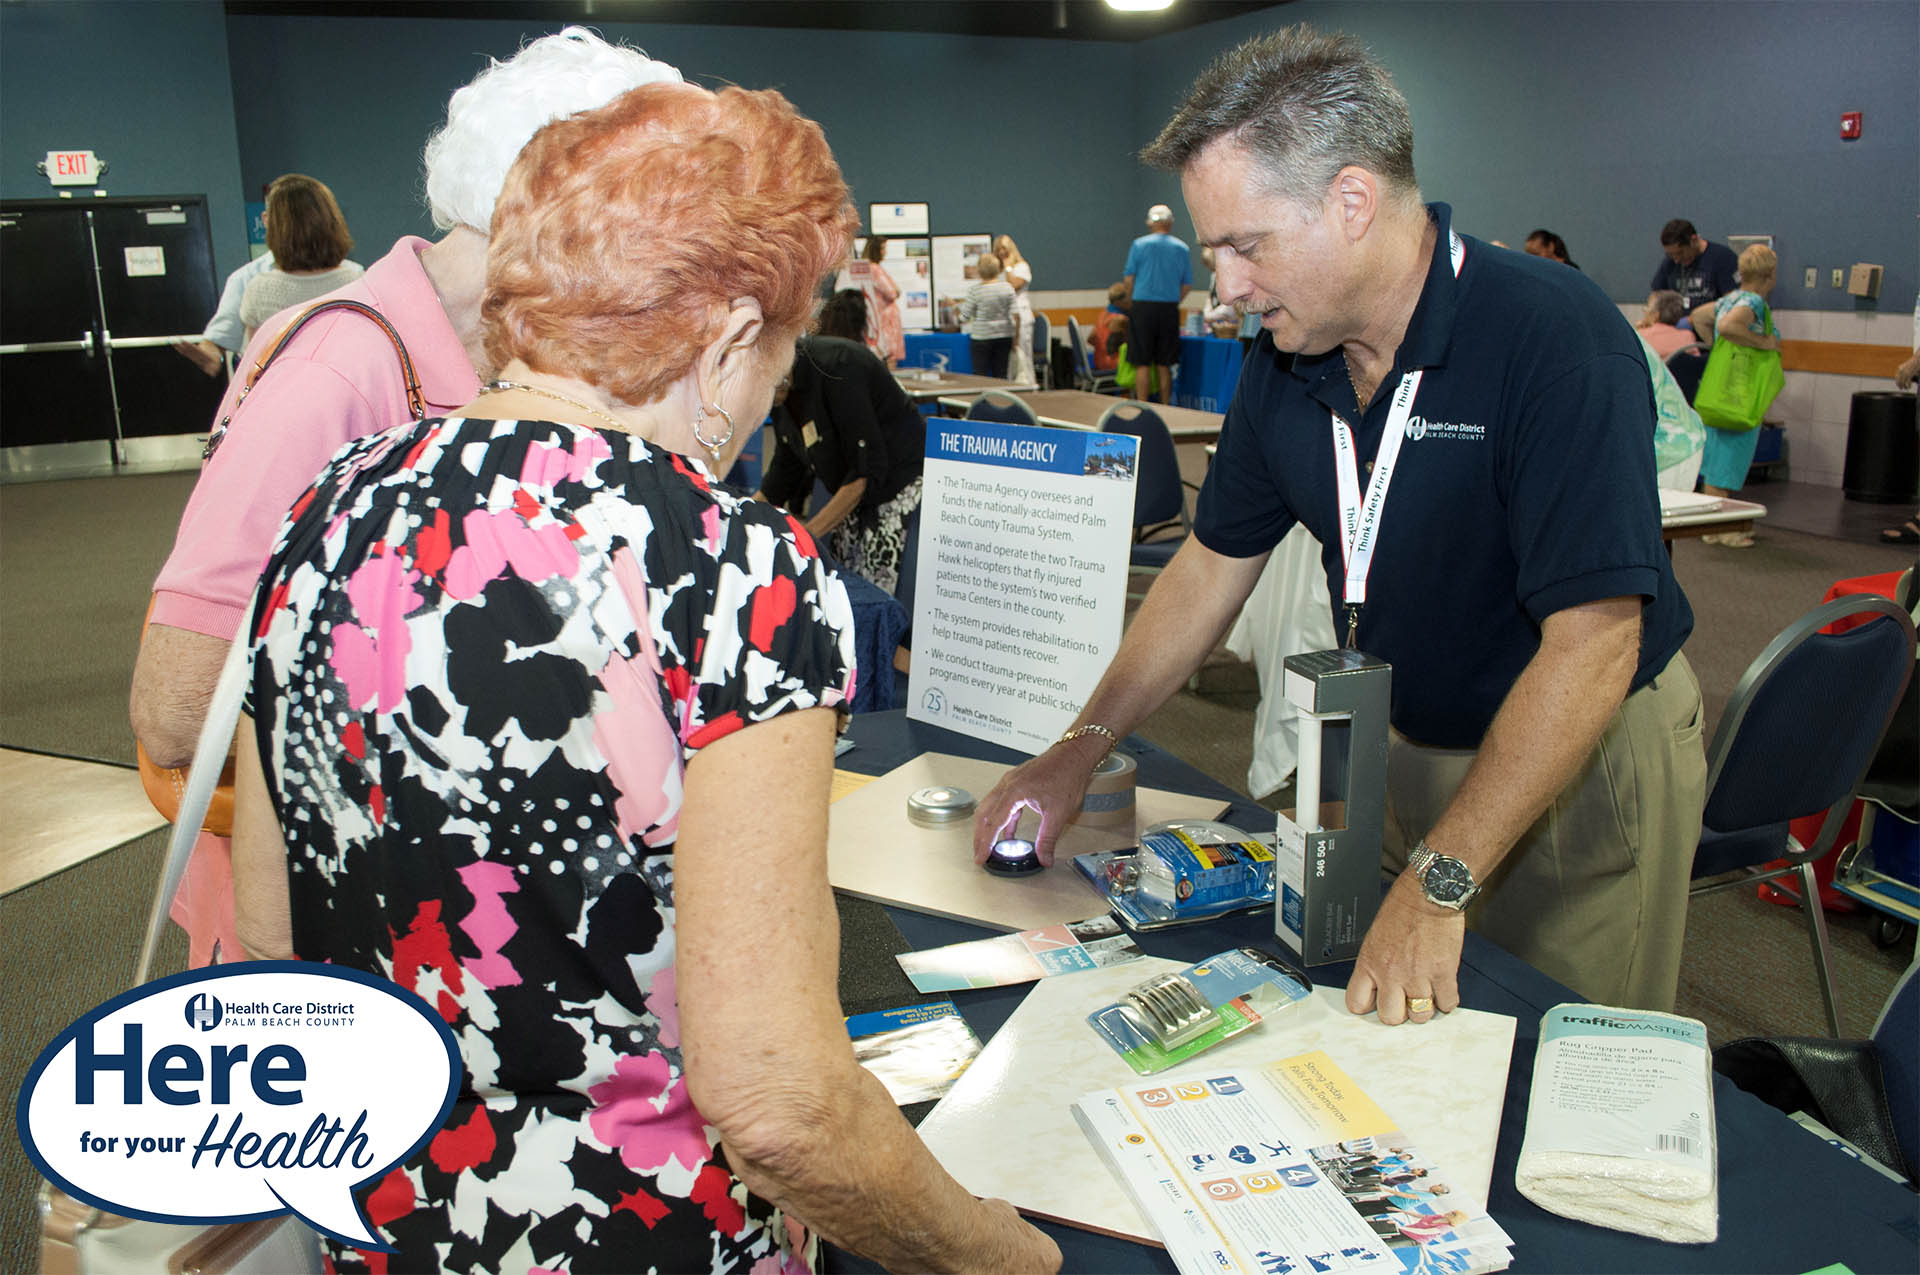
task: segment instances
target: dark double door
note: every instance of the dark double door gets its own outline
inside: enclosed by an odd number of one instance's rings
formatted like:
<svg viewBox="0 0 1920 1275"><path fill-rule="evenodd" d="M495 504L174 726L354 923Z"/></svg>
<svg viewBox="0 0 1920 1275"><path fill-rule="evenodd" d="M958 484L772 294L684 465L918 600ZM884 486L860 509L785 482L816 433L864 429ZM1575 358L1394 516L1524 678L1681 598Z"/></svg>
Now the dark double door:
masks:
<svg viewBox="0 0 1920 1275"><path fill-rule="evenodd" d="M223 378L209 378L168 346L172 338L196 339L217 306L218 293L204 196L193 195L0 201L0 414L0 449L104 442L115 464L125 460L125 440L206 432L225 386Z"/></svg>

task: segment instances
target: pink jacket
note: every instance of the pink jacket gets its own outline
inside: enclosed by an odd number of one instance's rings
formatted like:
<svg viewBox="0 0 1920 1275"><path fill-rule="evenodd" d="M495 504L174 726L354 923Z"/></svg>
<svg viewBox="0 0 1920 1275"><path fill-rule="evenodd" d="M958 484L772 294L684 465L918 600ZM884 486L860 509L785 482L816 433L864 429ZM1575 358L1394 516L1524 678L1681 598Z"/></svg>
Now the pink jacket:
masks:
<svg viewBox="0 0 1920 1275"><path fill-rule="evenodd" d="M340 311L322 316L305 327L254 388L199 478L181 520L173 550L157 578L151 622L231 640L286 512L334 453L350 440L411 420L398 360L384 332L363 316ZM356 281L326 296L359 300L377 308L398 330L415 366L429 415L467 404L479 390L478 378L417 257L428 241L407 236ZM240 361L244 373L270 346L293 315L287 311L264 324ZM213 425L232 413L244 376L230 385Z"/></svg>
<svg viewBox="0 0 1920 1275"><path fill-rule="evenodd" d="M230 427L197 482L182 518L172 553L157 578L151 622L232 641L286 513L336 451L349 441L411 420L400 364L387 335L368 318L345 311L320 316L306 326L258 382L237 414L233 410L245 375L231 383L212 426L231 415ZM400 334L414 365L428 413L440 415L473 400L479 380L417 257L428 241L407 236L356 281L326 296L363 301L380 311ZM170 913L188 933L190 967L238 959L229 840L201 833ZM294 314L289 310L263 324L241 359L243 372L265 353Z"/></svg>

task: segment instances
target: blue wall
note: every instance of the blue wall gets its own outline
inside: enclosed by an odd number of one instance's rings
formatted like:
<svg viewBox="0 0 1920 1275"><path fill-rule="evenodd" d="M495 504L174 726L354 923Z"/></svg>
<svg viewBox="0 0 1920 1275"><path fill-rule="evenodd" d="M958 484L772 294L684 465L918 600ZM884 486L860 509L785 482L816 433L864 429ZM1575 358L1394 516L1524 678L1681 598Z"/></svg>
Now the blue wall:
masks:
<svg viewBox="0 0 1920 1275"><path fill-rule="evenodd" d="M1856 299L1828 284L1830 268L1864 260L1886 266L1879 309L1904 314L1920 280L1920 3L1740 2L1482 3L1303 0L1286 7L1154 40L1138 124L1149 134L1170 114L1194 76L1218 53L1245 39L1299 20L1362 37L1394 74L1413 107L1416 169L1427 197L1451 203L1461 230L1518 247L1532 227L1550 227L1568 241L1572 257L1617 300L1642 299L1660 256L1658 229L1672 216L1688 217L1712 241L1730 234L1772 233L1781 261L1773 302L1782 309L1856 309ZM1177 181L1149 173L1141 193L1179 205ZM1863 138L1847 143L1838 138L1842 110L1865 112ZM1804 267L1820 267L1819 287L1803 288Z"/></svg>
<svg viewBox="0 0 1920 1275"><path fill-rule="evenodd" d="M1209 59L1239 40L1294 20L1350 30L1367 40L1397 75L1415 110L1418 170L1429 197L1452 202L1463 229L1516 245L1537 224L1558 230L1584 268L1618 300L1639 298L1658 258L1657 229L1669 216L1690 216L1708 236L1770 231L1782 255L1779 307L1853 309L1858 303L1827 286L1827 270L1864 259L1887 267L1881 309L1904 314L1920 281L1920 2L1463 2L1454 0L1306 0L1136 44L635 24L603 27L708 81L781 88L825 127L859 200L928 199L939 232L1009 231L1035 262L1037 288L1100 288L1115 277L1146 206L1162 198L1179 207L1177 183L1132 161ZM419 149L454 87L543 27L490 21L225 16L217 2L0 4L0 195L46 196L32 165L48 149L91 145L114 165L106 186L115 193L207 192L222 269L245 260L243 193L290 169L316 174L336 188L367 261L402 233L430 233L420 197ZM1848 108L1866 112L1865 138L1842 144L1837 119ZM1805 265L1822 269L1818 289L1800 286Z"/></svg>
<svg viewBox="0 0 1920 1275"><path fill-rule="evenodd" d="M1114 72L1126 63L1130 46L1097 43L606 22L601 34L640 47L701 83L779 89L822 125L861 208L870 200L930 201L935 233L1010 232L1035 263L1038 288L1103 286L1117 276L1137 218L1130 113L1122 104L1100 115L1078 110L1072 122L1048 120L1049 108L1112 98L1123 104ZM235 16L228 24L243 170L250 187L290 169L311 173L332 185L365 252L404 233L431 234L421 195L420 150L452 91L479 71L484 56L509 57L525 38L558 28L497 21Z"/></svg>
<svg viewBox="0 0 1920 1275"><path fill-rule="evenodd" d="M223 274L247 260L246 231L227 50L226 20L218 3L145 2L0 4L0 198L47 198L57 193L34 167L50 149L93 149L109 166L101 188L111 195L207 194L216 259ZM90 197L81 187L75 198Z"/></svg>

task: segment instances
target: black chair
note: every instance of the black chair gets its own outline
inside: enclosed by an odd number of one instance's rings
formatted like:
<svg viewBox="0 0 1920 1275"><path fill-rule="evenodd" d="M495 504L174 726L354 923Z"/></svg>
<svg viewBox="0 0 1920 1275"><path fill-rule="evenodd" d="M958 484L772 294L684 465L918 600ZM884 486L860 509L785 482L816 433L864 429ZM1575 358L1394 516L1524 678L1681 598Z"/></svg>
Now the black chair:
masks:
<svg viewBox="0 0 1920 1275"><path fill-rule="evenodd" d="M968 406L965 419L1020 425L1040 425L1039 419L1027 403L1008 392L999 390L987 390Z"/></svg>
<svg viewBox="0 0 1920 1275"><path fill-rule="evenodd" d="M1050 388L1051 355L1052 345L1050 321L1046 315L1037 311L1033 314L1032 333L1032 357L1035 373L1036 384L1040 389Z"/></svg>
<svg viewBox="0 0 1920 1275"><path fill-rule="evenodd" d="M1070 315L1067 320L1069 346L1072 354L1078 388L1091 392L1116 392L1118 388L1116 376L1111 372L1096 372L1092 365L1087 344L1077 319Z"/></svg>
<svg viewBox="0 0 1920 1275"><path fill-rule="evenodd" d="M1915 625L1904 610L1881 596L1861 595L1840 598L1808 612L1777 636L1747 670L1733 692L1708 753L1707 797L1689 893L1697 896L1796 873L1830 1032L1840 1035L1823 910L1810 864L1832 849L1850 805L1914 667ZM1811 847L1803 847L1788 834L1791 819L1826 812L1820 835ZM1820 629L1863 613L1872 617L1840 634L1823 634ZM1762 865L1782 858L1786 865L1769 869Z"/></svg>
<svg viewBox="0 0 1920 1275"><path fill-rule="evenodd" d="M1687 402L1692 404L1707 361L1708 347L1702 343L1694 343L1675 350L1665 361L1666 367L1679 386Z"/></svg>
<svg viewBox="0 0 1920 1275"><path fill-rule="evenodd" d="M1136 471L1133 542L1129 558L1130 571L1157 573L1164 569L1192 531L1174 443L1162 417L1149 406L1125 400L1104 411L1095 429L1101 432L1128 434L1139 438ZM1178 534L1167 538L1161 534L1177 530Z"/></svg>

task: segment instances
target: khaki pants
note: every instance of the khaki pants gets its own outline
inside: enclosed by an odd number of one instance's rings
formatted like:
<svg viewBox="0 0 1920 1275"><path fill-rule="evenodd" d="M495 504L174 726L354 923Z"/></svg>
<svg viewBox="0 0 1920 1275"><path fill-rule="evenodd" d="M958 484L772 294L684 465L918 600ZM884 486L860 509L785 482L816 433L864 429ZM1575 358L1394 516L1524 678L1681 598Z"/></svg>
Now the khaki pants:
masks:
<svg viewBox="0 0 1920 1275"><path fill-rule="evenodd" d="M1598 1004L1666 1011L1673 1009L1684 932L1690 869L1701 826L1706 776L1699 687L1685 656L1678 653L1653 681L1627 697L1580 771L1503 860L1467 914L1471 928ZM1422 747L1394 733L1390 739L1384 861L1397 874L1416 842L1430 830L1468 772L1476 752Z"/></svg>

